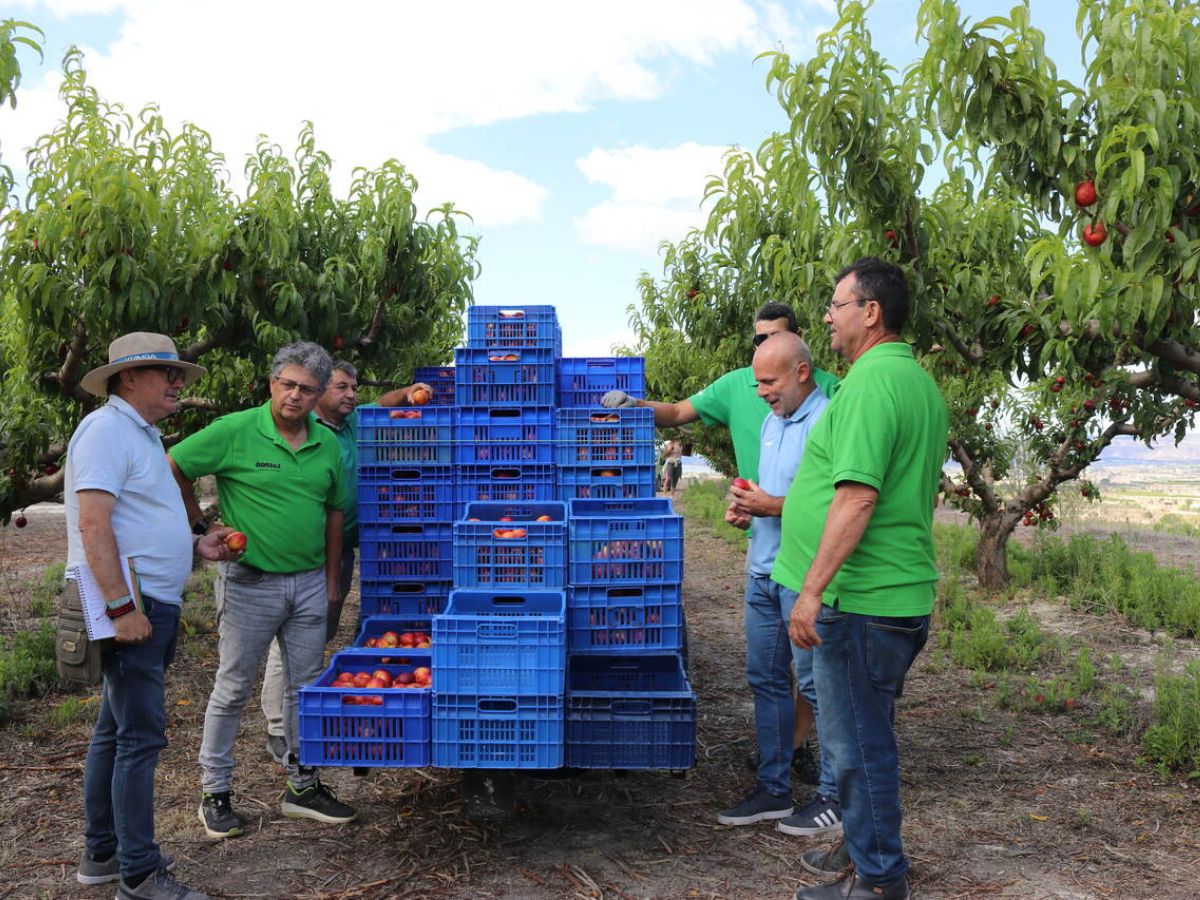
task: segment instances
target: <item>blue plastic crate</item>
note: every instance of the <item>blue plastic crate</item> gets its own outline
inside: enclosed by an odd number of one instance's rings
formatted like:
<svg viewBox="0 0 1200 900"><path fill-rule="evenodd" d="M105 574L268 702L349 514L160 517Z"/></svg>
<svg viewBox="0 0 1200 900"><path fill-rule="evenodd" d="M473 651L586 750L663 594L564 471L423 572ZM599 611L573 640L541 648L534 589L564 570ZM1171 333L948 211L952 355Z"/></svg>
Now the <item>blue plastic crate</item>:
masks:
<svg viewBox="0 0 1200 900"><path fill-rule="evenodd" d="M406 646L398 645L394 647L366 647L367 640L376 640L388 632L394 632L398 635L409 634L426 636L432 644L432 615L421 617L400 617L389 615L372 615L361 619L359 631L354 641L353 647L377 650L395 650L399 651L422 650L429 650L429 647L423 648L412 645Z"/></svg>
<svg viewBox="0 0 1200 900"><path fill-rule="evenodd" d="M386 670L391 676L430 667L431 658L428 651L420 655L407 653L408 663L392 662L396 654L354 651L334 655L329 667L314 683L298 690L300 763L309 766L396 767L427 766L431 764L431 712L432 688L381 688L333 687L337 672Z"/></svg>
<svg viewBox="0 0 1200 900"><path fill-rule="evenodd" d="M552 464L554 460L554 407L463 407L458 410L458 419L455 429L455 458L457 463L465 465L488 464Z"/></svg>
<svg viewBox="0 0 1200 900"><path fill-rule="evenodd" d="M503 348L493 349L457 348L456 353L456 403L461 407L490 406L557 406L557 393L555 351L548 349Z"/></svg>
<svg viewBox="0 0 1200 900"><path fill-rule="evenodd" d="M409 520L446 522L455 520L461 507L456 496L457 477L454 467L401 466L360 466L358 473L358 519L361 524L389 524Z"/></svg>
<svg viewBox="0 0 1200 900"><path fill-rule="evenodd" d="M654 410L647 408L612 409L564 408L556 410L554 437L556 449L556 463L561 466L629 465L654 467L655 459L655 437Z"/></svg>
<svg viewBox="0 0 1200 900"><path fill-rule="evenodd" d="M453 463L455 409L446 407L427 407L363 407L358 410L358 460L360 466L393 465L447 466Z"/></svg>
<svg viewBox="0 0 1200 900"><path fill-rule="evenodd" d="M468 308L467 319L468 348L545 348L552 349L561 354L561 329L557 321L555 307L547 305L527 305L517 306L477 305Z"/></svg>
<svg viewBox="0 0 1200 900"><path fill-rule="evenodd" d="M683 523L681 517L674 514L669 500L655 498L624 500L571 500L568 504L569 528L569 583L573 585L650 584L681 584L683 579Z"/></svg>
<svg viewBox="0 0 1200 900"><path fill-rule="evenodd" d="M557 695L562 693L567 652L565 623L566 601L564 592L456 590L452 591L446 611L434 620L434 665L437 692L464 695Z"/></svg>
<svg viewBox="0 0 1200 900"><path fill-rule="evenodd" d="M521 769L562 767L564 758L564 717L563 696L480 696L447 694L437 691L433 706L433 764L438 767Z"/></svg>
<svg viewBox="0 0 1200 900"><path fill-rule="evenodd" d="M414 370L413 377L413 383L424 383L429 385L432 391L432 397L428 405L437 406L455 406L454 366L444 366L442 367L419 367Z"/></svg>
<svg viewBox="0 0 1200 900"><path fill-rule="evenodd" d="M558 500L554 465L465 465L458 468L457 498L462 509L465 504L475 502L550 502Z"/></svg>
<svg viewBox="0 0 1200 900"><path fill-rule="evenodd" d="M359 523L359 554L360 576L363 580L389 578L447 580L453 578L452 525L447 522L421 522L414 521L387 524Z"/></svg>
<svg viewBox="0 0 1200 900"><path fill-rule="evenodd" d="M479 588L487 590L560 590L566 587L566 553L567 523L561 519L549 522L525 521L504 522L460 520L453 525L454 582L456 588ZM468 509L475 509L482 504L469 504Z"/></svg>
<svg viewBox="0 0 1200 900"><path fill-rule="evenodd" d="M558 497L565 502L580 499L611 500L654 498L656 493L655 470L653 465L593 464L583 466L560 465L557 470Z"/></svg>
<svg viewBox="0 0 1200 900"><path fill-rule="evenodd" d="M571 652L643 653L647 651L678 651L683 647L684 620L680 585L572 586L568 592L568 647Z"/></svg>
<svg viewBox="0 0 1200 900"><path fill-rule="evenodd" d="M567 518L567 508L565 503L557 501L527 502L502 502L472 502L465 504L461 519L465 521L504 523L534 522L538 520L566 523Z"/></svg>
<svg viewBox="0 0 1200 900"><path fill-rule="evenodd" d="M683 770L694 766L697 716L696 696L687 680L678 654L610 656L598 655L571 657L567 680L567 716L565 740L568 766L583 768Z"/></svg>
<svg viewBox="0 0 1200 900"><path fill-rule="evenodd" d="M598 407L604 394L609 391L619 389L631 396L641 399L645 399L646 385L644 357L607 357L603 358L563 358L559 360L558 375L559 405L563 407Z"/></svg>
<svg viewBox="0 0 1200 900"><path fill-rule="evenodd" d="M444 609L452 586L451 580L405 580L387 579L375 581L363 579L360 583L360 619L378 616L428 617L441 613Z"/></svg>

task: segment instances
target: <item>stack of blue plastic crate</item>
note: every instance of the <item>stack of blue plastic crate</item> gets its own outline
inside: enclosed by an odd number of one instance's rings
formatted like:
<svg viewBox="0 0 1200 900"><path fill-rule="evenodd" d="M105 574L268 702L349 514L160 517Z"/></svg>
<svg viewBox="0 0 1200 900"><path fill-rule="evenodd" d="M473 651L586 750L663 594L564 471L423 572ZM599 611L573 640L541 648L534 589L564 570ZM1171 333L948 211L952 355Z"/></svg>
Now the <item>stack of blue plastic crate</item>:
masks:
<svg viewBox="0 0 1200 900"><path fill-rule="evenodd" d="M477 305L468 310L468 346L455 350L455 401L458 409L457 444L459 502L549 501L557 499L554 472L553 417L557 399L557 361L561 355L561 333L553 306L498 307Z"/></svg>
<svg viewBox="0 0 1200 900"><path fill-rule="evenodd" d="M436 766L467 768L556 768L563 765L564 690L566 662L566 610L567 530L565 505L560 502L512 502L468 502L462 519L454 524L454 584L447 610L434 620L433 645L434 694L433 707L433 762Z"/></svg>

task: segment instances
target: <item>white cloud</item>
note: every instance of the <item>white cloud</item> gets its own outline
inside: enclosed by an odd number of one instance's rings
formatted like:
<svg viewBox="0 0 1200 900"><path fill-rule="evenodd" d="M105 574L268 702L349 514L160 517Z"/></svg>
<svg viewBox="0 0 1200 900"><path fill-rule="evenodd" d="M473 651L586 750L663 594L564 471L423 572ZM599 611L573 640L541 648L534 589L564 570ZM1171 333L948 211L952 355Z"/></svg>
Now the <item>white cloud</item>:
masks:
<svg viewBox="0 0 1200 900"><path fill-rule="evenodd" d="M531 177L431 151L430 138L457 128L587 109L598 101L645 101L669 90L672 68L684 62L705 67L727 53L757 53L785 35L798 15L776 0L614 0L598 6L547 0L461 0L457 3L361 2L335 8L310 0L49 0L44 7L55 18L90 12L124 15L117 38L108 48L87 50L85 67L101 94L133 111L155 101L173 126L186 119L209 131L238 184L244 160L263 132L290 153L302 120L314 120L318 144L333 157L343 185L352 165L375 166L390 156L403 160L420 179L423 207L451 200L474 215L478 227L539 220L547 194ZM10 159L62 116L52 86L35 87L27 76L17 110L5 124L4 155ZM622 180L617 203L663 202ZM597 168L620 165L620 160L595 159Z"/></svg>
<svg viewBox="0 0 1200 900"><path fill-rule="evenodd" d="M688 143L672 148L657 149L638 147L610 150L596 149L576 163L590 182L607 186L612 190L611 198L594 207L574 221L581 243L653 254L661 240L681 238L690 228L702 226L707 215L699 204L707 181L722 170L722 156L729 148Z"/></svg>

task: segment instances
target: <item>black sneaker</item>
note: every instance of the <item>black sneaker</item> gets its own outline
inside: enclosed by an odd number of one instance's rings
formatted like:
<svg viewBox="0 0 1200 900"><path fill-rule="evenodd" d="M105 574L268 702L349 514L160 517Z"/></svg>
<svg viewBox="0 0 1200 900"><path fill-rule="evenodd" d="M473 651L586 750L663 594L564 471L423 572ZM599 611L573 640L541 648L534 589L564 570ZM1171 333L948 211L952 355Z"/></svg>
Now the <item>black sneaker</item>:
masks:
<svg viewBox="0 0 1200 900"><path fill-rule="evenodd" d="M215 793L204 793L198 814L207 836L214 839L220 839L243 835L246 821L232 809L229 791Z"/></svg>
<svg viewBox="0 0 1200 900"><path fill-rule="evenodd" d="M842 874L852 863L844 841L840 841L831 848L826 850L813 850L802 854L800 862L803 868L813 874L820 876L836 876Z"/></svg>
<svg viewBox="0 0 1200 900"><path fill-rule="evenodd" d="M910 895L906 877L903 876L888 884L878 884L857 876L852 872L836 882L803 888L794 894L794 900L908 900Z"/></svg>
<svg viewBox="0 0 1200 900"><path fill-rule="evenodd" d="M782 819L777 826L778 831L791 835L810 837L828 833L840 833L842 829L842 817L839 805L817 792L801 811Z"/></svg>
<svg viewBox="0 0 1200 900"><path fill-rule="evenodd" d="M116 896L117 900L209 900L208 895L191 889L177 881L164 867L161 866L135 887L131 887L125 880L121 878Z"/></svg>
<svg viewBox="0 0 1200 900"><path fill-rule="evenodd" d="M283 794L279 811L291 818L308 818L330 824L344 824L356 819L357 812L354 808L338 800L332 791L318 780L299 792L289 782Z"/></svg>
<svg viewBox="0 0 1200 900"><path fill-rule="evenodd" d="M753 824L764 820L781 819L793 813L794 805L790 795L776 796L763 787L756 785L739 804L719 813L717 819L720 824L737 826Z"/></svg>

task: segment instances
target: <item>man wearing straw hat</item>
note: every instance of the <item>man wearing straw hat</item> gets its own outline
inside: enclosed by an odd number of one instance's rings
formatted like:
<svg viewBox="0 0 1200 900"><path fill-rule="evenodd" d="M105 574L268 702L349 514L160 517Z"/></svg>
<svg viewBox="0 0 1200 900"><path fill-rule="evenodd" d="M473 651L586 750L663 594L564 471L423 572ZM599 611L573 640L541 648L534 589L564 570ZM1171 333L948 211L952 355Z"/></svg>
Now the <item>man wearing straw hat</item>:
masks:
<svg viewBox="0 0 1200 900"><path fill-rule="evenodd" d="M177 883L170 872L175 863L154 841L154 775L159 751L166 745L164 687L165 669L173 658L184 588L195 553L213 561L233 558L223 539L231 529L221 527L198 539L191 534L183 502L168 463L156 422L176 411L181 390L205 374L202 367L180 360L170 337L137 331L118 338L109 345L108 364L89 371L81 380L82 388L108 402L84 418L70 440L66 457L64 498L68 539L68 570L85 564L103 597L116 637L103 651L101 703L86 762L84 777L85 848L76 877L80 883L92 885L119 881L117 898L204 900L205 895ZM123 573L131 563L141 601L140 610Z"/></svg>

